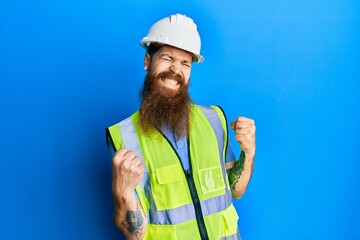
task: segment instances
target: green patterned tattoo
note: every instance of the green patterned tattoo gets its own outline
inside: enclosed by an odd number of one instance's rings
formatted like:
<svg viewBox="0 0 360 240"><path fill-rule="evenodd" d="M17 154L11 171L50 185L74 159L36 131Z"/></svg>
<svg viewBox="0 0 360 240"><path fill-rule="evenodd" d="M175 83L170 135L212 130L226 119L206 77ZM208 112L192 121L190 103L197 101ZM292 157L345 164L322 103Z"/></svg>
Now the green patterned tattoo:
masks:
<svg viewBox="0 0 360 240"><path fill-rule="evenodd" d="M229 169L227 169L228 178L230 187L234 190L237 183L240 177L243 170L245 159L245 154L246 153L242 152L241 153L239 160L235 163L233 167Z"/></svg>

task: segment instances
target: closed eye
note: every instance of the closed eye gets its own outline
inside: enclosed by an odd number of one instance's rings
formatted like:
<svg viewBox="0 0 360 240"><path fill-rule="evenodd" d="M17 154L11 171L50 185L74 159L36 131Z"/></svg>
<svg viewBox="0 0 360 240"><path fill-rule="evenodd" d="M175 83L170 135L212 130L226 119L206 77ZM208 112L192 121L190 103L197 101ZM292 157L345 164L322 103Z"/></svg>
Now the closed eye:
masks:
<svg viewBox="0 0 360 240"><path fill-rule="evenodd" d="M169 61L173 61L173 58L171 56L167 55L163 54L165 55L163 55L160 57L162 60Z"/></svg>
<svg viewBox="0 0 360 240"><path fill-rule="evenodd" d="M191 62L185 61L184 62L183 60L182 65L188 68L192 67L191 66Z"/></svg>

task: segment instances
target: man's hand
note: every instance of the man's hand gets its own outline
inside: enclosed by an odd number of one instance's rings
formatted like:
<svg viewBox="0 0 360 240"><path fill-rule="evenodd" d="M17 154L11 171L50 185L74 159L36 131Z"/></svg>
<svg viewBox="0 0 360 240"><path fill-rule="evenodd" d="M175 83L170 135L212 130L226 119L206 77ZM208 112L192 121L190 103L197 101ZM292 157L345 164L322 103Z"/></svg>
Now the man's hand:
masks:
<svg viewBox="0 0 360 240"><path fill-rule="evenodd" d="M134 196L134 190L141 181L143 177L144 173L144 167L140 159L133 151L122 148L116 152L113 158L112 163L112 187L115 198Z"/></svg>
<svg viewBox="0 0 360 240"><path fill-rule="evenodd" d="M235 132L235 137L236 141L240 143L240 147L243 152L247 155L251 156L255 155L256 148L255 139L255 135L256 129L254 120L244 117L238 117L236 121L231 122L230 126Z"/></svg>
<svg viewBox="0 0 360 240"><path fill-rule="evenodd" d="M139 157L132 151L122 148L116 152L112 160L112 187L114 198L114 221L116 225L124 234L127 239L142 239L145 233L147 226L147 222L144 216L144 212L138 200L136 199L134 190L141 181L144 175L144 167Z"/></svg>
<svg viewBox="0 0 360 240"><path fill-rule="evenodd" d="M242 151L241 155L239 160L227 163L227 167L229 182L230 186L232 190L232 196L238 200L245 192L252 175L254 164L254 159L256 147L255 140L255 133L256 129L254 120L244 117L238 117L237 120L230 123L231 128L235 131L235 137L236 141L240 143L240 147Z"/></svg>

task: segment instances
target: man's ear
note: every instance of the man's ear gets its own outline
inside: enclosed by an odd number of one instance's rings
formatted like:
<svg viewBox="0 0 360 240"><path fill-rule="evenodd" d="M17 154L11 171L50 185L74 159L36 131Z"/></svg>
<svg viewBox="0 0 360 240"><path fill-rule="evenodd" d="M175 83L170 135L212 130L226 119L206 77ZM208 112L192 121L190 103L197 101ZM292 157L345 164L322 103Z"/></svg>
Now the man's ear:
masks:
<svg viewBox="0 0 360 240"><path fill-rule="evenodd" d="M144 70L147 71L149 67L150 63L151 56L150 56L147 52L144 57Z"/></svg>

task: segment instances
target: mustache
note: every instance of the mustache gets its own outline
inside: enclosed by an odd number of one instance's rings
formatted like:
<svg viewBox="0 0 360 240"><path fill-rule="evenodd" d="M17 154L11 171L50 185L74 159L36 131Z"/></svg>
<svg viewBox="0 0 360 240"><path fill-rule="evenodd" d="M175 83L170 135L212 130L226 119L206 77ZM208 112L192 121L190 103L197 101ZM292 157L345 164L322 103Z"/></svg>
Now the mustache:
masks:
<svg viewBox="0 0 360 240"><path fill-rule="evenodd" d="M172 79L178 81L179 84L183 85L185 82L184 78L179 74L172 73L171 71L166 71L159 73L157 76L157 78L161 79L165 79L167 78Z"/></svg>

